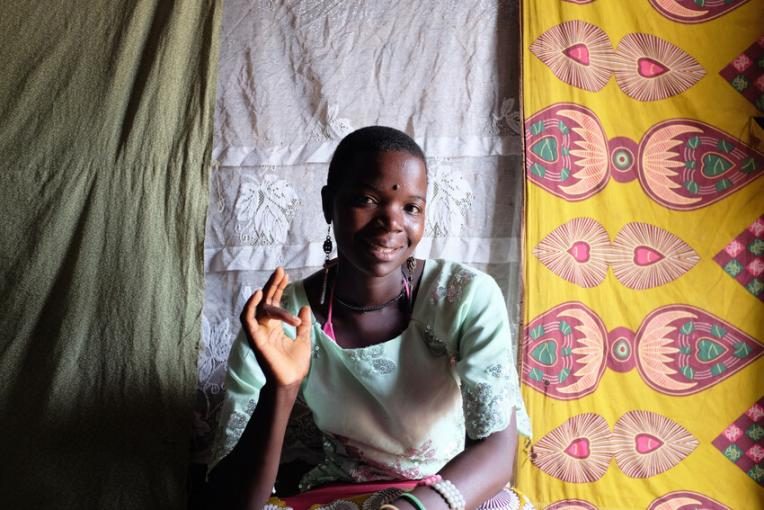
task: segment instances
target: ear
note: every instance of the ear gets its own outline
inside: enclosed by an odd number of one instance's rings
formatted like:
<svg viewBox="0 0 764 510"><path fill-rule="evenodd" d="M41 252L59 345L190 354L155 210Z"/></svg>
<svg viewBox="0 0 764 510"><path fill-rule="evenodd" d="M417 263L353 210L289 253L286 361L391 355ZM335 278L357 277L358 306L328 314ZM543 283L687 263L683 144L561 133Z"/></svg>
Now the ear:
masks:
<svg viewBox="0 0 764 510"><path fill-rule="evenodd" d="M322 207L325 220L327 224L332 224L333 203L334 195L327 186L323 186L321 190L322 203Z"/></svg>

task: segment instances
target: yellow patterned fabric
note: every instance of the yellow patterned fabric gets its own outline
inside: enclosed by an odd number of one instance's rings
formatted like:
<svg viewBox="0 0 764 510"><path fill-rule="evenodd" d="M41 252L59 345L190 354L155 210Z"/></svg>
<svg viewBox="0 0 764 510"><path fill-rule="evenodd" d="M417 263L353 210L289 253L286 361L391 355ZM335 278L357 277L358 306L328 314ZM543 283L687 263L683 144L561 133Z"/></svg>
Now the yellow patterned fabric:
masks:
<svg viewBox="0 0 764 510"><path fill-rule="evenodd" d="M764 160L761 131L755 120L764 108L764 0L535 0L523 2L523 72L526 197L524 323L521 375L523 394L533 425L533 437L519 453L518 485L541 509L752 509L764 505L764 343Z"/></svg>

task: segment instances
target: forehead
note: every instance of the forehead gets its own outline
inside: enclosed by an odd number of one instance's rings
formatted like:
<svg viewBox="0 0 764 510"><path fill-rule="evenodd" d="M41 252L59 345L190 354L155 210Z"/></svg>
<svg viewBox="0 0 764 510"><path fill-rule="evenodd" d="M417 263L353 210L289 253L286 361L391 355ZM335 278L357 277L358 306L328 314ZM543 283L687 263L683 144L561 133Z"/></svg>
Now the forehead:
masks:
<svg viewBox="0 0 764 510"><path fill-rule="evenodd" d="M426 187L427 177L425 162L417 156L405 151L381 151L379 152L366 152L354 154L342 175L342 184L378 184L390 181L403 186Z"/></svg>

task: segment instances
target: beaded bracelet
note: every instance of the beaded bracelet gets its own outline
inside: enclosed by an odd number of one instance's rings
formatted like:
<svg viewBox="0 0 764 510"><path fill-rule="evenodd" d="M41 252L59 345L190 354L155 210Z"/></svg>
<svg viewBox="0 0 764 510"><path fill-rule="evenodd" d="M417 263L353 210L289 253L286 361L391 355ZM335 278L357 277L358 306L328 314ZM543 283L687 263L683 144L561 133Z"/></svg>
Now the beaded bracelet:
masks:
<svg viewBox="0 0 764 510"><path fill-rule="evenodd" d="M451 510L465 510L466 503L463 496L453 483L448 480L443 479L434 483L430 487L441 495L448 505Z"/></svg>
<svg viewBox="0 0 764 510"><path fill-rule="evenodd" d="M426 510L424 505L420 499L411 492L403 492L399 497L399 499L403 499L407 501L413 505L417 510Z"/></svg>
<svg viewBox="0 0 764 510"><path fill-rule="evenodd" d="M438 482L442 480L442 479L441 475L437 474L436 474L429 476L422 479L418 481L417 486L417 487L421 486L425 486L429 487Z"/></svg>

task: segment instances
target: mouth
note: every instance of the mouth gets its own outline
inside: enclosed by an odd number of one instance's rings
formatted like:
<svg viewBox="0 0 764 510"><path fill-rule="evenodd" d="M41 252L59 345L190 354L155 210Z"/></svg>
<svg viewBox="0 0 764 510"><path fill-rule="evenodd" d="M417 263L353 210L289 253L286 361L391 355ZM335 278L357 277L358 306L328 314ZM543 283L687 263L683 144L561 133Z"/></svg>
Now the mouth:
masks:
<svg viewBox="0 0 764 510"><path fill-rule="evenodd" d="M404 250L406 246L401 244L400 242L395 242L391 240L381 239L365 239L364 243L368 249L368 252L375 258L382 261L391 261L395 259L399 256L400 252Z"/></svg>

